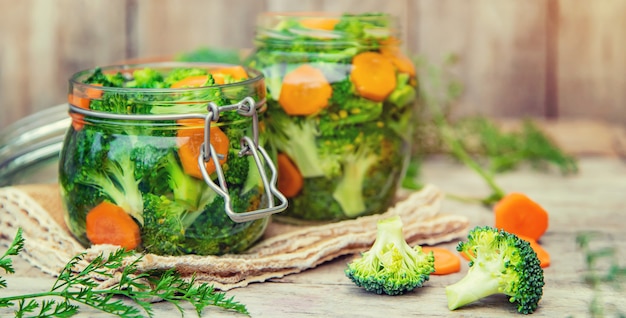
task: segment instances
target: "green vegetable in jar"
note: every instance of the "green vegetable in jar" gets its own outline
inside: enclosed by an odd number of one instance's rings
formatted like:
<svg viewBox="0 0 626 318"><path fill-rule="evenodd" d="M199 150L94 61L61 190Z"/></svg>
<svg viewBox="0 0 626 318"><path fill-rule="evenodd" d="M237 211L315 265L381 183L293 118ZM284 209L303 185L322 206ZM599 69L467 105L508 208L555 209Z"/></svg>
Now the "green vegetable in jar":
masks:
<svg viewBox="0 0 626 318"><path fill-rule="evenodd" d="M402 53L395 31L394 19L386 14L373 13L356 15L313 15L269 13L260 16L256 39L256 49L246 62L248 66L259 70L265 75L268 92L268 105L265 135L269 142L278 152L279 190L289 195L289 208L278 216L280 220L291 222L335 221L382 212L390 205L410 155L411 122L416 94L417 81L414 66L409 58Z"/></svg>
<svg viewBox="0 0 626 318"><path fill-rule="evenodd" d="M98 69L77 73L70 82L69 102L74 106L105 114L155 116L153 120L134 120L130 117L118 118L85 115L70 110L73 121L65 139L60 164L60 180L69 230L84 244L110 244L163 255L198 254L204 255L242 252L253 244L262 234L268 222L268 217L239 223L231 220L225 210L225 199L205 182L198 160L205 137L205 120L201 118L172 119L166 115L195 114L208 114L207 103L212 102L218 107L236 104L248 96L258 102L264 99L265 87L260 73L240 66L214 66L190 64L162 65L154 64L129 69L116 67ZM261 176L252 157L240 155L242 137L251 136L252 119L241 115L235 110L219 111L219 118L210 125L209 138L211 145L220 158L217 163L211 160L205 163L205 171L215 183L219 183L216 165L221 167L234 212L244 212L257 209L267 201Z"/></svg>

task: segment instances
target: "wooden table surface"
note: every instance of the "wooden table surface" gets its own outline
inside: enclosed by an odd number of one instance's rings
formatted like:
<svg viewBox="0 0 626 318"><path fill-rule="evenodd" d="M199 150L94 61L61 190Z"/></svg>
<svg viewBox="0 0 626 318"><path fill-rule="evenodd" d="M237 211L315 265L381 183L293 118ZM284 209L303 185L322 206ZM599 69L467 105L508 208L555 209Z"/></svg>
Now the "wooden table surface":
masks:
<svg viewBox="0 0 626 318"><path fill-rule="evenodd" d="M522 191L546 208L550 215L549 229L540 242L551 255L552 263L545 271L544 295L533 317L588 317L589 304L594 294L582 277L585 267L584 258L575 241L577 234L583 231L593 230L602 233L593 241L599 246L610 246L617 249L621 266L626 264L626 163L618 158L589 157L580 159L580 173L572 176L563 176L558 173L544 173L526 169L497 176L497 181L507 191ZM444 276L432 276L423 288L401 296L386 296L369 293L357 287L345 277L343 271L349 258L345 256L302 273L270 281L228 291L228 295L245 304L253 317L402 317L413 316L436 317L492 317L517 316L514 306L507 303L507 298L494 296L456 311L448 311L444 287L459 280L467 270L465 261L461 273ZM487 194L487 188L479 177L465 167L443 158L429 160L423 167L423 179L450 193L481 196ZM10 288L0 291L0 296L47 290L52 285L53 279L18 258L16 275L6 277ZM469 216L472 225L493 225L491 211L481 206L446 199L442 208L447 212ZM618 307L625 314L626 306L623 302L626 286L622 286L622 292L611 289L603 290L603 300ZM159 302L155 307L155 317L175 317L180 315L173 307ZM242 317L235 313L225 312L217 308L209 308L203 313L208 317ZM80 317L107 317L85 308ZM0 310L0 317L13 316L10 311ZM456 241L442 245L454 249ZM196 316L192 310L184 316Z"/></svg>

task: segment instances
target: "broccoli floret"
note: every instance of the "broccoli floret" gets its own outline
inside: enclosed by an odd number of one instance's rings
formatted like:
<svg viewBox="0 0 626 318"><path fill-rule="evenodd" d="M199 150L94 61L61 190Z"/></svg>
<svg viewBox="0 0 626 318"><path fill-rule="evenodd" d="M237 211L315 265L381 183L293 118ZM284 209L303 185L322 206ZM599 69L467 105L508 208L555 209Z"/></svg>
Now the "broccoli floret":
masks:
<svg viewBox="0 0 626 318"><path fill-rule="evenodd" d="M118 147L111 145L111 149L108 157L102 166L102 170L89 169L83 169L75 182L92 187L98 190L102 196L119 206L141 224L143 224L143 202L142 193L139 188L139 181L135 176L135 165L130 156L130 152L127 148L122 146Z"/></svg>
<svg viewBox="0 0 626 318"><path fill-rule="evenodd" d="M165 77L163 81L167 87L171 86L174 83L191 76L208 75L208 70L201 68L176 68L169 72ZM207 86L213 85L215 83L212 76L208 76Z"/></svg>
<svg viewBox="0 0 626 318"><path fill-rule="evenodd" d="M397 83L396 87L390 94L386 99L397 107L403 107L407 105L416 100L416 94L417 96L416 88L410 84L410 75L406 73L398 73L397 78Z"/></svg>
<svg viewBox="0 0 626 318"><path fill-rule="evenodd" d="M104 74L100 68L96 68L93 74L84 82L90 84L99 84L103 86L110 87L122 87L126 80L120 72L116 72L115 74Z"/></svg>
<svg viewBox="0 0 626 318"><path fill-rule="evenodd" d="M153 69L149 68L136 69L138 70L133 71L132 79L125 83L125 87L134 88L162 88L166 87L163 82L163 78L161 73Z"/></svg>
<svg viewBox="0 0 626 318"><path fill-rule="evenodd" d="M335 26L335 30L344 33L346 38L355 39L359 39L362 41L371 39L370 44L377 45L379 39L383 39L388 38L391 34L379 32L382 30L389 28L389 21L386 19L381 19L384 15L381 13L365 13L363 14L344 14L340 20Z"/></svg>
<svg viewBox="0 0 626 318"><path fill-rule="evenodd" d="M494 294L503 294L509 297L509 301L516 304L518 312L524 314L529 314L535 311L543 294L544 276L539 259L529 243L508 232L487 226L475 228L469 232L467 241L458 243L457 250L470 258L468 274L457 283L446 287L446 292L449 310L453 310Z"/></svg>
<svg viewBox="0 0 626 318"><path fill-rule="evenodd" d="M317 118L309 117L290 117L282 112L277 110L267 117L271 124L267 126L269 134L268 139L277 150L286 154L293 161L300 171L303 177L307 178L324 176L336 167L336 163L328 160L323 160L318 153L317 139L320 135Z"/></svg>
<svg viewBox="0 0 626 318"><path fill-rule="evenodd" d="M141 232L143 247L147 252L158 254L171 255L179 255L185 252L181 246L184 243L186 226L183 224L188 222L183 222L188 211L188 207L171 200L164 195L160 196L151 193L147 193L144 197L145 216L144 221L144 225Z"/></svg>
<svg viewBox="0 0 626 318"><path fill-rule="evenodd" d="M431 273L434 272L434 257L433 252L426 254L418 244L413 248L406 243L402 230L403 223L398 215L378 221L376 239L371 249L363 253L361 257L349 263L345 273L356 285L364 288L368 291L380 294L397 295L402 294L423 286L424 282L428 281Z"/></svg>
<svg viewBox="0 0 626 318"><path fill-rule="evenodd" d="M342 126L346 125L363 123L379 119L383 111L383 102L376 102L360 97L355 96L342 102L339 104L335 104L322 114L321 115L322 119L320 122L320 130L325 131L331 131L342 128Z"/></svg>
<svg viewBox="0 0 626 318"><path fill-rule="evenodd" d="M362 188L366 175L375 164L379 163L379 156L369 144L359 144L359 140L355 140L356 148L353 152L349 152L345 154L342 159L342 167L343 174L332 195L335 200L340 204L345 215L349 217L353 217L358 215L365 211L366 209Z"/></svg>
<svg viewBox="0 0 626 318"><path fill-rule="evenodd" d="M205 212L200 214L197 219L187 230L187 238L185 245L188 249L188 253L193 253L203 255L234 253L240 252L260 238L269 219L261 219L253 221L238 223L231 220L226 213L224 207L224 198L218 195L215 199L204 208ZM239 212L253 208L258 208L257 204L260 200L261 193L257 191L250 191L244 195L240 195L239 191L231 190L230 194L232 201L233 209L237 212Z"/></svg>
<svg viewBox="0 0 626 318"><path fill-rule="evenodd" d="M202 189L207 189L208 187L204 181L193 177L185 172L181 165L180 165L174 152L170 152L165 158L165 165L164 169L167 174L167 183L172 191L174 200L178 202L183 202L191 208L198 209L204 206L208 202L201 202L202 194ZM216 193L211 190L210 193Z"/></svg>

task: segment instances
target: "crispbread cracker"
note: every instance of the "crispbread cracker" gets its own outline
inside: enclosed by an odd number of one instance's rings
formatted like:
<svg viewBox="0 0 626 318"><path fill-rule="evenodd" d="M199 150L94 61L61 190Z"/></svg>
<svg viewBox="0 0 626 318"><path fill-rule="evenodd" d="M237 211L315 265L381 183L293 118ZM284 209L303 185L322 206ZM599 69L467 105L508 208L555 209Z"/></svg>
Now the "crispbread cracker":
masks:
<svg viewBox="0 0 626 318"><path fill-rule="evenodd" d="M200 256L196 255L174 256L144 255L138 265L139 272L175 268L184 277L195 275L196 282L210 282L216 289L225 290L245 286L254 282L261 282L306 270L338 257L368 250L376 236L376 225L378 220L398 214L403 221L405 238L409 244L432 245L462 237L468 233L469 221L465 216L440 213L443 194L436 186L428 185L422 190L398 196L398 200L394 206L384 213L355 219L321 225L294 226L271 221L262 239L245 253L216 256ZM85 253L83 260L79 262L76 271L80 269L97 256L115 251L118 247L109 245L98 245L85 249L71 236L63 223L60 199L57 185L39 185L2 188L0 192L0 242L7 246L10 241L9 232L22 227L26 238L25 259L35 266L52 275L59 272L70 258L79 253ZM121 272L119 268L112 278L94 277L104 287L116 283ZM129 263L135 259L131 257L125 261Z"/></svg>

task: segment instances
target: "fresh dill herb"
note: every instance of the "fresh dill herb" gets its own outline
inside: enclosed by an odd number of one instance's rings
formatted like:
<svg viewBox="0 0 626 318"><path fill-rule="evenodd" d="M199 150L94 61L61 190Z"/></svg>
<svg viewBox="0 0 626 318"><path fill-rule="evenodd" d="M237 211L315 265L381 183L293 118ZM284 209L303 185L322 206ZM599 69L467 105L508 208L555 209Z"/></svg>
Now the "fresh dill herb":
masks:
<svg viewBox="0 0 626 318"><path fill-rule="evenodd" d="M563 152L553 141L549 139L532 119L524 119L520 129L509 131L505 131L491 120L481 116L475 117L468 117L458 121L455 125L464 137L463 143L470 153L484 161L487 168L494 173L499 173L513 170L524 164L528 164L532 167L539 170L547 170L552 166L558 168L562 174L572 174L578 171L577 161L574 157Z"/></svg>
<svg viewBox="0 0 626 318"><path fill-rule="evenodd" d="M554 165L564 174L576 173L578 169L576 158L565 153L530 119L523 120L521 130L505 132L492 120L483 116L467 117L454 121L450 120L452 109L463 92L462 86L447 69L458 60L454 55L444 59L443 65L439 67L429 63L424 58L418 58L416 64L420 72L420 103L412 164L418 168L420 160L431 154L443 154L452 156L477 173L487 184L492 193L483 198L468 198L448 193L448 197L466 201L479 202L485 205L491 205L500 200L506 193L496 182L494 177L499 173L515 169L525 164L537 169L546 170ZM403 182L403 187L411 189L419 189L421 185L418 180L419 172L414 170L408 170Z"/></svg>
<svg viewBox="0 0 626 318"><path fill-rule="evenodd" d="M593 246L592 241L597 238L600 233L594 232L581 232L576 237L576 242L584 257L586 268L583 276L584 280L593 291L593 295L589 305L589 314L594 318L599 318L612 316L619 317L626 317L626 312L619 308L618 304L606 302L603 296L607 286L615 290L622 290L622 283L626 282L626 266L619 264L618 257L618 252L613 246Z"/></svg>
<svg viewBox="0 0 626 318"><path fill-rule="evenodd" d="M22 317L28 314L37 317L69 317L78 314L80 304L121 317L152 317L154 314L151 300L165 301L175 306L183 316L184 310L181 303L188 302L193 306L199 317L205 307L215 306L249 315L245 306L235 301L232 297L228 298L224 293L215 291L213 287L207 284L196 284L194 278L189 281L184 280L174 269L165 271L139 272L138 267L141 257L137 257L129 264L125 264L126 258L134 256L134 252L121 249L109 253L106 257L102 254L96 257L81 270L76 272L77 265L83 258L85 254L80 254L71 259L61 271L53 285L49 291L0 298L0 308L15 307L15 317ZM24 246L24 240L21 227L17 231L13 241L9 248L0 259L0 267L8 274L15 274L11 256L17 256ZM111 271L116 269L122 269L119 282L106 288L99 288L93 277L112 277ZM0 276L0 288L7 288L7 281ZM131 299L135 305L125 302L124 299Z"/></svg>

